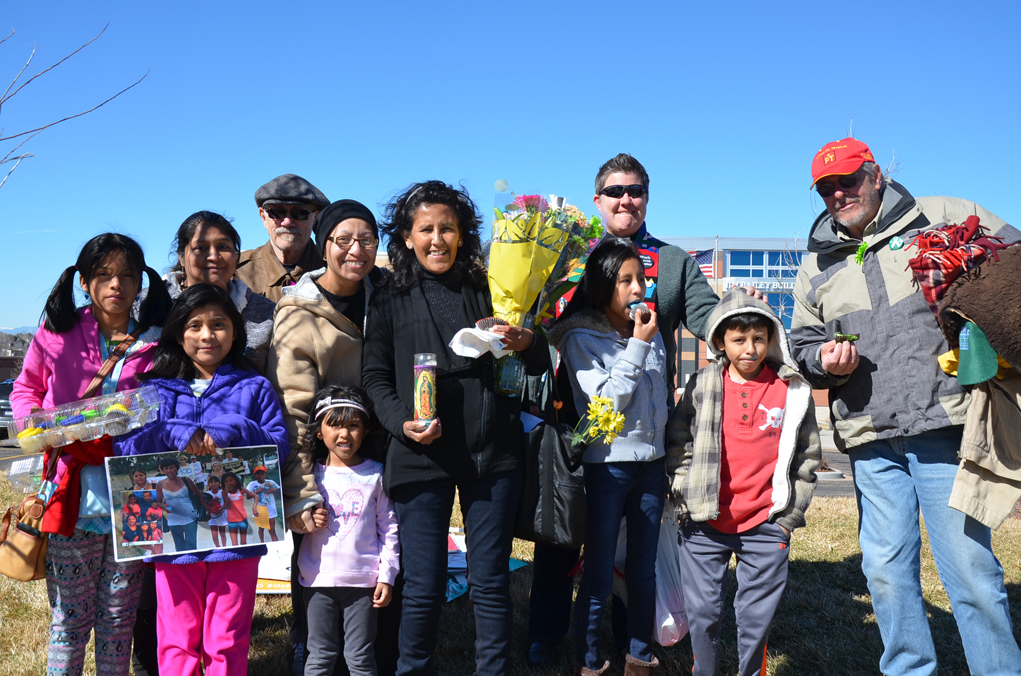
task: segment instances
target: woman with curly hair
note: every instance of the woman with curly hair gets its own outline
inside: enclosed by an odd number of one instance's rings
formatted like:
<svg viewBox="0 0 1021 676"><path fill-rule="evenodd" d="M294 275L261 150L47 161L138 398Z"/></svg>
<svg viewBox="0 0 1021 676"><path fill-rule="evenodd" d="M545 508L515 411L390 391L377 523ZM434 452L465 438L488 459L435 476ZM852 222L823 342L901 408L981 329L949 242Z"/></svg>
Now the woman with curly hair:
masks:
<svg viewBox="0 0 1021 676"><path fill-rule="evenodd" d="M509 564L514 520L522 486L520 400L495 393L494 360L490 354L474 360L456 355L447 347L455 332L493 314L479 232L480 218L468 193L436 180L412 185L387 205L381 230L386 234L393 273L373 296L366 326L362 382L372 399L382 426L391 434L383 482L397 510L405 580L398 675L432 673L431 659L437 640L438 619L446 597L447 533L456 489L466 527L469 561L470 596L476 620L476 674L507 674L510 670L511 609ZM414 419L414 354L435 353L437 418L426 425ZM512 350L521 352L529 373L542 373L548 358L546 346L533 331L519 327L495 327Z"/></svg>

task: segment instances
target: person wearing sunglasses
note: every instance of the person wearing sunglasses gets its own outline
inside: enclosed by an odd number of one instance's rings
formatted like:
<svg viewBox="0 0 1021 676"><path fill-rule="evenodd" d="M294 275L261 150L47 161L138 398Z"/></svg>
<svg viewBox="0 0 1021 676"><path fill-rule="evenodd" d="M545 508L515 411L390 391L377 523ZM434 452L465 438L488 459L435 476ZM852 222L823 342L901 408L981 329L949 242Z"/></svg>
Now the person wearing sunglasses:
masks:
<svg viewBox="0 0 1021 676"><path fill-rule="evenodd" d="M662 405L673 407L676 371L677 331L682 326L703 341L707 317L719 300L693 258L683 249L663 242L650 234L646 221L649 193L649 175L641 163L629 154L621 153L604 163L597 172L593 202L598 209L605 229L605 236L630 239L639 250L646 279L645 303L657 312L661 336L666 350L668 400ZM528 636L530 644L527 660L535 667L548 668L555 664L558 653L557 645L566 633L570 622L573 580L570 574L579 559L579 550L537 543L535 549L532 590L530 595ZM630 646L626 645L626 614L623 604L614 596L613 613L614 634L620 650L629 652ZM566 406L571 403L570 382L561 368L557 374L558 387ZM748 294L761 298L761 293L749 288Z"/></svg>
<svg viewBox="0 0 1021 676"><path fill-rule="evenodd" d="M256 191L255 198L263 224L269 235L269 241L259 248L241 252L238 262L236 275L255 292L268 298L275 303L280 301L283 288L294 285L306 272L323 268L322 255L311 240L312 226L317 214L330 203L324 194L307 180L294 174L285 174L271 180Z"/></svg>
<svg viewBox="0 0 1021 676"><path fill-rule="evenodd" d="M281 403L293 453L281 470L284 514L294 542L292 561L292 599L294 618L291 631L293 674L303 673L308 631L298 578L297 553L300 549L303 533L315 530L311 512L323 502L313 472L314 464L310 454L301 443L315 393L327 385L361 386L363 333L369 300L374 288L383 278L383 271L375 266L379 235L375 217L367 207L355 200L345 199L330 204L320 211L311 228L326 268L308 272L293 286L285 287L276 309L274 331L266 375L274 386ZM377 644L389 640L391 644L376 651L381 673L386 673L388 658L396 667L396 628L400 612L399 598L377 617L384 627L393 625L393 632L378 631Z"/></svg>
<svg viewBox="0 0 1021 676"><path fill-rule="evenodd" d="M978 215L982 227L1007 242L1021 241L1021 233L975 203L955 197L913 197L904 186L884 176L867 145L850 137L823 146L811 163L812 184L826 207L813 223L795 286L791 336L793 355L815 389L829 389L835 442L851 459L859 513L859 538L865 572L884 646L878 670L889 675L936 673L938 664L919 579L921 540L919 514L921 510L941 579L948 594L971 674L1021 674L1021 653L1014 638L1001 566L991 550L989 528L948 505L955 481L969 396L956 378L941 371L936 358L950 349L907 262L919 253L912 241L918 233L943 224L962 224L969 215ZM855 341L834 341L837 333L859 335Z"/></svg>

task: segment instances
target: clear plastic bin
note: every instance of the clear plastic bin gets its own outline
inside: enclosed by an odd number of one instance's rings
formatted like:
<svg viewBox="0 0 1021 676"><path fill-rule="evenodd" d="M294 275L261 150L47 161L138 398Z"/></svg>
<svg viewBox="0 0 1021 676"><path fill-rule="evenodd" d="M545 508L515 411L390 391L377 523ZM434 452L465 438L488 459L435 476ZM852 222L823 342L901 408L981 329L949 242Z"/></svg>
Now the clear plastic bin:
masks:
<svg viewBox="0 0 1021 676"><path fill-rule="evenodd" d="M65 404L17 418L8 423L9 437L18 441L24 454L32 454L44 451L48 448L65 446L76 441L91 441L107 435L112 436L122 435L158 417L159 400L158 391L151 385L142 387Z"/></svg>

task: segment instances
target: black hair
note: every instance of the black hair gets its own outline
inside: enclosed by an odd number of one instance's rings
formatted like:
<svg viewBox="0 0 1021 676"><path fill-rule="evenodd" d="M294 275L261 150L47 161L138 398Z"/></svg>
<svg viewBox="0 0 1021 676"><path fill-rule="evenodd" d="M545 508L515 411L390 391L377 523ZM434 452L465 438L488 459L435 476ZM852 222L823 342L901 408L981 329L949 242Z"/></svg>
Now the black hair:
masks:
<svg viewBox="0 0 1021 676"><path fill-rule="evenodd" d="M42 316L45 320L45 329L55 333L65 333L70 331L78 324L77 308L74 298L74 275L78 272L86 285L90 282L97 268L108 255L115 252L123 252L129 266L139 277L139 286L141 290L141 274L145 272L149 282L148 292L141 304L138 318L139 328L144 330L152 326L162 325L173 303L159 274L146 265L142 248L133 238L116 233L104 233L89 240L80 251L75 264L64 270L48 296Z"/></svg>
<svg viewBox="0 0 1021 676"><path fill-rule="evenodd" d="M632 259L642 263L638 248L627 238L607 237L597 245L587 260L583 276L571 300L560 319L563 319L583 309L589 308L602 312L610 305L616 286L619 271L624 262Z"/></svg>
<svg viewBox="0 0 1021 676"><path fill-rule="evenodd" d="M233 478L235 481L235 492L240 491L243 486L241 481L239 477L233 472L224 472L220 478L220 483L223 490L228 490L226 487L226 480L229 478Z"/></svg>
<svg viewBox="0 0 1021 676"><path fill-rule="evenodd" d="M387 249L393 272L384 282L399 292L411 287L419 277L421 269L414 251L406 246L404 237L411 233L417 211L424 204L439 204L448 206L455 212L463 245L458 248L452 269L458 271L462 279L469 278L478 288L485 288L488 284L483 251L479 231L481 220L478 210L463 185L458 189L437 179L411 185L384 207L384 218L378 229L388 237Z"/></svg>
<svg viewBox="0 0 1021 676"><path fill-rule="evenodd" d="M625 153L620 153L603 164L597 173L595 181L595 191L597 195L605 186L605 182L608 176L613 173L629 173L638 175L646 189L648 190L650 181L649 176L643 165L636 159L629 154Z"/></svg>
<svg viewBox="0 0 1021 676"><path fill-rule="evenodd" d="M220 305L232 323L234 334L232 346L224 362L243 368L253 368L244 355L247 339L244 320L226 290L209 283L199 283L186 288L178 298L164 324L161 337L156 347L152 369L138 377L142 380L158 378L191 380L197 378L197 371L181 344L188 320L192 313L208 305Z"/></svg>
<svg viewBox="0 0 1021 676"><path fill-rule="evenodd" d="M752 328L764 328L767 332L767 340L771 342L775 329L774 323L769 317L757 312L745 312L725 317L718 325L711 338L718 350L723 343L726 332L731 329L742 332Z"/></svg>
<svg viewBox="0 0 1021 676"><path fill-rule="evenodd" d="M313 461L325 461L329 455L329 450L319 435L322 425L335 426L347 425L353 418L360 419L367 429L361 448L357 452L363 456L381 460L379 456L382 449L382 427L376 423L373 405L367 393L361 387L337 385L327 385L320 389L314 397L310 409L303 437L301 441L303 449L311 453ZM319 416L315 415L317 403L329 398L349 399L366 409L367 414L352 407L334 408ZM296 460L298 454L291 454Z"/></svg>
<svg viewBox="0 0 1021 676"><path fill-rule="evenodd" d="M228 219L219 213L204 210L195 213L186 218L178 229L172 245L170 256L172 263L171 272L183 271L181 260L196 231L204 224L220 230L232 240L236 252L241 253L241 239L239 234Z"/></svg>
<svg viewBox="0 0 1021 676"><path fill-rule="evenodd" d="M176 467L180 471L180 464L177 458L168 458L161 460L158 464L158 468L161 472L167 467L172 465Z"/></svg>

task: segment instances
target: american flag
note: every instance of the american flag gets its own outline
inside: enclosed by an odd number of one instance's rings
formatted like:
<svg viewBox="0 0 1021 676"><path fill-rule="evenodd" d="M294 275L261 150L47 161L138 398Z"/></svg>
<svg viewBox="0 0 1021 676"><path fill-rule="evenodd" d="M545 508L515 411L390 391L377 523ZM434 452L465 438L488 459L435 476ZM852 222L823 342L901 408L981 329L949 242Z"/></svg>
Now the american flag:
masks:
<svg viewBox="0 0 1021 676"><path fill-rule="evenodd" d="M698 251L690 251L688 252L699 266L701 272L708 278L712 278L714 271L714 249Z"/></svg>

